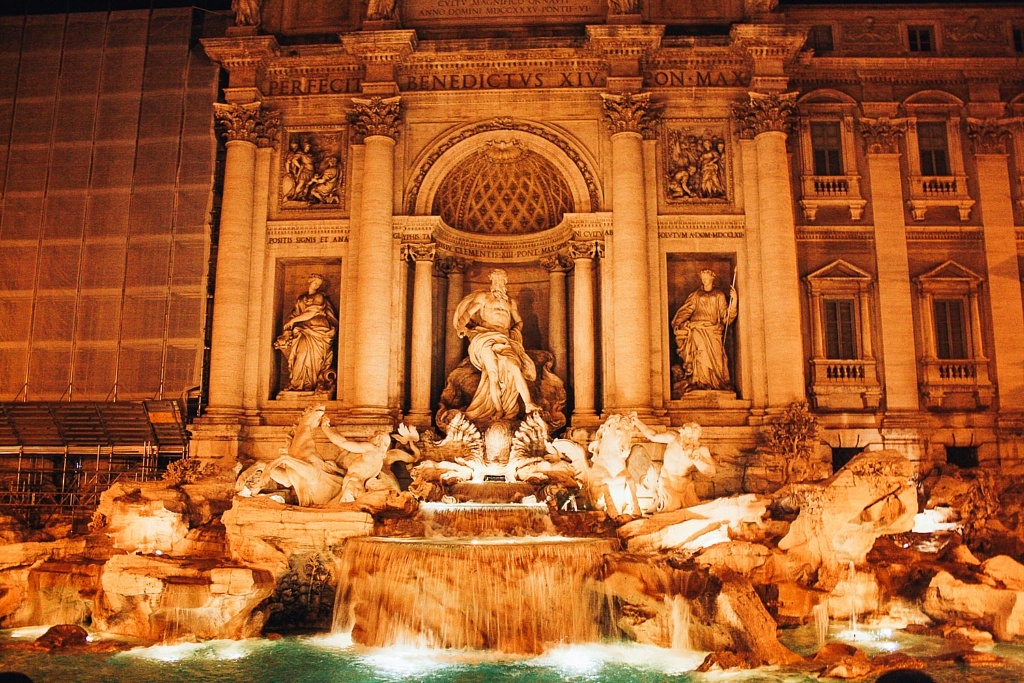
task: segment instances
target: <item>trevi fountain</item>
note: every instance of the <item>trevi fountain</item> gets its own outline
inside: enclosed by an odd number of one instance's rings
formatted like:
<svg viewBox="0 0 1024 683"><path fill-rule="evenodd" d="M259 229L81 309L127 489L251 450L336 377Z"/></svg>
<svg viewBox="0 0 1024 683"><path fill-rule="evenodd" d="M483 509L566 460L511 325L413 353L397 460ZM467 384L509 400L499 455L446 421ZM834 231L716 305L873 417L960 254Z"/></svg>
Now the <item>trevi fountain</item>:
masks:
<svg viewBox="0 0 1024 683"><path fill-rule="evenodd" d="M45 681L765 681L873 681L890 670L923 670L942 683L1024 681L1024 476L1018 453L1024 421L1020 287L1012 206L1005 125L1014 124L1019 165L1021 98L1001 108L1021 59L978 75L919 76L930 87L969 80L970 114L951 93L911 94L885 67L889 36L907 28L911 55L931 30L878 11L847 10L836 42L821 8L790 19L770 0L725 2L374 0L352 3L235 0L233 25L196 43L197 54L224 74L198 142L213 150L213 120L226 141L218 193L219 238L204 412L190 425L190 456L171 461L160 481L118 481L103 493L87 528L60 523L32 530L0 517L0 668ZM863 105L837 90L821 90L809 34L819 51L871 49L845 73L864 75ZM940 49L997 40L1002 23L948 24ZM901 185L900 157L919 138L934 167ZM302 23L344 26L323 42ZM961 123L975 151L966 170L961 160ZM504 7L524 14L505 32ZM962 469L943 452L975 459Z"/></svg>
<svg viewBox="0 0 1024 683"><path fill-rule="evenodd" d="M455 309L452 328L468 339L468 355L449 376L433 429L422 431L403 422L357 441L339 434L322 403L309 402L276 456L220 471L195 459L181 460L158 482L114 486L105 493L86 535L51 540L23 537L10 523L0 552L5 661L47 676L65 658L84 663L75 680L451 680L669 680L868 680L890 669L925 669L954 680L967 666L974 680L1015 680L1024 670L1016 640L1024 633L1024 565L992 550L996 536L1016 534L1018 484L939 471L921 479L899 451L863 451L831 476L821 476L809 448L815 434L805 406L796 404L773 425L775 440L788 450L783 484L771 491L717 494L718 465L695 421L668 429L649 426L635 413L609 415L593 430L564 427L565 390L545 354L523 348L518 304L506 291L507 274L495 268L488 288L468 294ZM323 276L312 275L276 347L288 355L292 385L317 386L336 326L329 299L316 291ZM704 378L726 367L720 338L698 339L686 339ZM692 316L735 317L736 290L693 306ZM708 271L696 296L710 292L713 274Z"/></svg>

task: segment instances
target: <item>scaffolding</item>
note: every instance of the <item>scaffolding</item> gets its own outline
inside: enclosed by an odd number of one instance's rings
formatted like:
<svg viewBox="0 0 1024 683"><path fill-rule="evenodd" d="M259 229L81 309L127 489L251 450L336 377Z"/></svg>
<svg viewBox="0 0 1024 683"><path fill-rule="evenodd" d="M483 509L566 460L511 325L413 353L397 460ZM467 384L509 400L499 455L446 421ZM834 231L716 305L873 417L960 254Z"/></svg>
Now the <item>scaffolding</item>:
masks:
<svg viewBox="0 0 1024 683"><path fill-rule="evenodd" d="M97 506L101 493L116 482L140 482L159 478L170 462L187 456L188 444L181 402L161 400L153 401L108 403L102 402L0 403L0 510L30 528L39 528L61 521L75 523L90 519Z"/></svg>

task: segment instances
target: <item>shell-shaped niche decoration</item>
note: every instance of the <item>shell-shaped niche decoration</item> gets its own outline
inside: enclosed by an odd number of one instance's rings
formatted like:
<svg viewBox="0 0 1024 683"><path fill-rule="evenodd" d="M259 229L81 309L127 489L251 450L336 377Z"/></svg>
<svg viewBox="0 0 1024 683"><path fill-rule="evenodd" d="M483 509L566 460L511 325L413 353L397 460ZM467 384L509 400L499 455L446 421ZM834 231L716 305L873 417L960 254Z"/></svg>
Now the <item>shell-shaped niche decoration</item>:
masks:
<svg viewBox="0 0 1024 683"><path fill-rule="evenodd" d="M465 232L498 235L527 234L549 229L561 222L564 213L575 210L570 187L551 161L529 148L518 139L489 141L450 172L441 184L434 198L433 211L449 225Z"/></svg>

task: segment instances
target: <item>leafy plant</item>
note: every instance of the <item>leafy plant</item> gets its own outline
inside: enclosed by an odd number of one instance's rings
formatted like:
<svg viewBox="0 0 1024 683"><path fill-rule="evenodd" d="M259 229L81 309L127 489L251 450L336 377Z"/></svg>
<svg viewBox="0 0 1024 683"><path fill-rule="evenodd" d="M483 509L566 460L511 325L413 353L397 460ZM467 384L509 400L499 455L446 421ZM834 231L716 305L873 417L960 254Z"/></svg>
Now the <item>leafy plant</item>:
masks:
<svg viewBox="0 0 1024 683"><path fill-rule="evenodd" d="M810 470L810 458L816 450L818 426L816 417L810 412L806 402L793 402L780 414L769 420L766 432L766 447L768 451L786 460L786 482L804 478Z"/></svg>
<svg viewBox="0 0 1024 683"><path fill-rule="evenodd" d="M179 486L183 484L192 484L214 473L215 469L212 465L203 462L197 458L185 457L170 463L162 479L171 486Z"/></svg>

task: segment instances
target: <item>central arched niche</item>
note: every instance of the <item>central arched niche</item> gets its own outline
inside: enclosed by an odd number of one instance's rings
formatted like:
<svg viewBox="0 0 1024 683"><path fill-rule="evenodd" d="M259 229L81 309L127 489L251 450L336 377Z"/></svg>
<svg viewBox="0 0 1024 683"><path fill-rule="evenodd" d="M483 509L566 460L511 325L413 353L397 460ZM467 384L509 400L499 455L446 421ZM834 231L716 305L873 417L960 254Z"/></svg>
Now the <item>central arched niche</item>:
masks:
<svg viewBox="0 0 1024 683"><path fill-rule="evenodd" d="M454 228L468 233L488 235L513 235L540 232L554 227L560 223L564 214L575 211L574 199L568 184L553 163L515 136L488 140L445 176L434 196L431 211Z"/></svg>
<svg viewBox="0 0 1024 683"><path fill-rule="evenodd" d="M450 134L426 150L417 165L409 189L409 211L417 215L438 215L449 226L469 236L503 237L541 232L556 227L565 213L590 213L598 210L600 201L598 184L591 170L595 163L561 134L530 122L480 122Z"/></svg>

